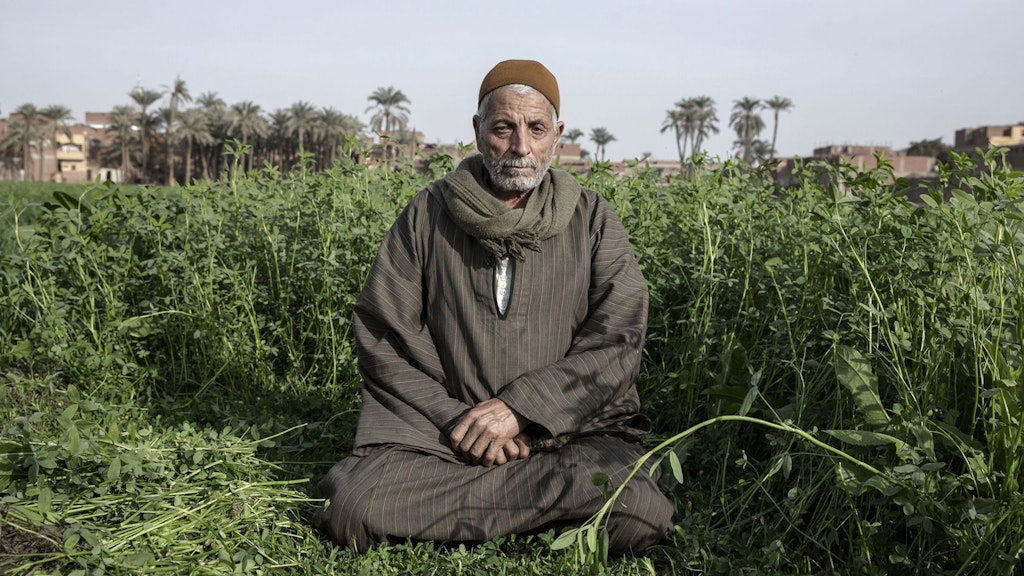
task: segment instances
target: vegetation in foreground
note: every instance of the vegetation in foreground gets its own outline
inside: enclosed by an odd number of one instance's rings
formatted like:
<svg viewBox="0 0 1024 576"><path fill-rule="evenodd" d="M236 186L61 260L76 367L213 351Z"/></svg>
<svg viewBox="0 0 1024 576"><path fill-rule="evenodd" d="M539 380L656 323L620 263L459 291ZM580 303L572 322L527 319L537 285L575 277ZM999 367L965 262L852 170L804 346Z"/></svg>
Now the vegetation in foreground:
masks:
<svg viewBox="0 0 1024 576"><path fill-rule="evenodd" d="M471 547L408 542L356 557L327 543L306 525L316 480L351 447L359 386L349 330L351 306L388 223L425 180L408 170L373 170L343 161L325 172L261 170L247 176L173 191L107 186L7 194L0 262L0 569L9 574L571 574L576 573L1013 574L1024 553L1022 340L1024 336L1021 251L1024 246L1024 175L1006 170L993 149L979 163L960 155L920 206L905 201L905 183L889 184L891 173L820 165L805 166L801 187L779 191L760 173L732 163L663 185L649 170L618 180L597 166L586 182L614 202L627 225L653 294L642 386L646 410L656 424L645 466L662 466L665 490L678 501L676 534L644 558L604 559L599 518L573 532L504 538Z"/></svg>

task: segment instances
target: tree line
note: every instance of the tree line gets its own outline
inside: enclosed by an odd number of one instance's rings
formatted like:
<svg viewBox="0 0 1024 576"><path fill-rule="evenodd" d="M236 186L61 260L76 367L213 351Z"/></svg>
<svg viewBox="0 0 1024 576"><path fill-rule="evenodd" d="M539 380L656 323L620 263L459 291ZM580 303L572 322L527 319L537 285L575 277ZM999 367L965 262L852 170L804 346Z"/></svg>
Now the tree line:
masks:
<svg viewBox="0 0 1024 576"><path fill-rule="evenodd" d="M247 170L267 164L286 171L299 161L300 153L310 155L319 166L329 166L348 140L362 137L367 126L357 117L329 107L317 107L305 101L298 101L288 107L267 112L259 105L249 100L228 104L215 92L205 92L194 98L185 81L178 76L172 84L155 89L137 86L127 94L131 100L110 110L106 128L106 145L90 151L90 160L107 166L120 168L122 181L173 184L217 177L225 167L225 153L231 146L240 159L240 168ZM35 163L33 157L42 158L45 148L56 150L60 132L70 135L71 110L65 106L55 105L41 108L27 102L15 109L0 140L0 152L7 174L14 174L20 167L26 180L45 180L42 162ZM403 146L415 142L414 135L407 130L410 100L402 91L389 86L379 88L366 98L371 103L365 112L372 112L368 127L380 138L382 159L386 162L400 154Z"/></svg>
<svg viewBox="0 0 1024 576"><path fill-rule="evenodd" d="M775 96L765 100L748 97L735 100L728 124L736 131L737 138L732 145L742 160L751 164L760 159L773 159L775 155L780 113L791 110L795 105L788 97ZM675 138L680 165L684 165L702 152L705 141L710 135L719 133L716 101L707 95L680 99L668 110L660 131L662 133L671 132ZM597 160L603 161L605 156L605 146L617 138L603 126L591 129L589 139L595 144ZM760 135L767 126L760 113L764 110L771 110L773 115L771 142L760 139ZM575 128L566 131L562 137L566 142L575 143L585 135L581 129ZM590 153L586 150L581 150L581 157L587 158Z"/></svg>
<svg viewBox="0 0 1024 576"><path fill-rule="evenodd" d="M216 178L225 167L225 153L229 147L240 158L239 167L246 171L266 164L285 171L299 161L300 151L311 156L318 166L329 166L349 139L364 137L367 128L380 138L380 157L385 163L397 158L407 146L415 144L415 135L407 130L411 100L394 86L377 88L368 98L369 126L353 115L299 101L288 107L266 112L260 105L248 100L228 104L214 92L205 92L194 98L185 81L178 76L172 84L153 89L137 86L128 93L130 101L109 110L106 145L90 151L89 161L120 168L122 181L171 184ZM0 152L7 175L22 169L26 180L45 180L42 162L35 163L46 148L56 150L60 133L70 134L71 109L60 104L40 108L28 102L15 109L0 140ZM749 96L734 101L729 123L738 135L732 146L746 163L775 158L780 113L794 108L790 98L775 96L764 101ZM719 133L716 101L707 95L680 99L666 114L660 133L673 133L681 166L702 152L708 136ZM617 139L606 127L595 127L588 134L595 147L595 159L604 162L607 144ZM770 110L773 116L771 141L760 138L766 126L760 112ZM586 135L578 127L565 132L563 139L574 144ZM590 157L589 151L581 149L581 157Z"/></svg>
<svg viewBox="0 0 1024 576"><path fill-rule="evenodd" d="M185 81L179 77L160 90L136 87L128 93L131 102L114 107L109 113L107 145L91 151L89 160L120 169L123 181L172 184L216 177L225 167L225 153L233 141L244 171L267 164L285 171L299 161L300 150L311 156L318 166L329 166L349 139L364 137L367 128L379 138L380 157L385 163L397 159L408 146L416 145L415 135L407 129L411 102L403 92L391 86L378 88L366 98L371 104L365 112L373 112L368 126L355 116L327 107L318 108L302 100L288 107L267 112L259 105L247 100L229 105L214 92L205 92L194 99ZM60 133L70 135L71 110L62 104L40 107L28 102L15 109L0 139L0 154L5 174L14 175L20 167L26 180L46 180L41 159L46 148L56 150ZM790 98L775 96L764 100L747 96L734 101L728 124L737 134L732 146L739 158L748 163L775 159L780 113L794 109ZM681 167L703 152L707 137L719 133L716 101L708 95L681 98L667 112L659 132L673 134ZM578 128L568 129L561 139L574 144L586 135L595 146L595 160L605 161L606 145L617 139L606 127L595 127L588 135ZM951 149L940 139L912 142L908 153L942 157ZM762 111L771 112L771 139L760 137L767 127ZM581 148L581 157L590 158L590 151Z"/></svg>
<svg viewBox="0 0 1024 576"><path fill-rule="evenodd" d="M735 130L737 137L733 144L733 148L744 162L753 163L759 159L773 159L777 151L776 146L780 113L791 110L794 106L790 98L774 96L766 100L750 97L744 97L734 101L728 125ZM660 132L672 131L675 137L680 164L684 164L702 152L704 142L710 135L719 133L717 112L715 100L707 95L680 99L667 112ZM767 125L759 112L771 109L773 116L771 142L759 138Z"/></svg>

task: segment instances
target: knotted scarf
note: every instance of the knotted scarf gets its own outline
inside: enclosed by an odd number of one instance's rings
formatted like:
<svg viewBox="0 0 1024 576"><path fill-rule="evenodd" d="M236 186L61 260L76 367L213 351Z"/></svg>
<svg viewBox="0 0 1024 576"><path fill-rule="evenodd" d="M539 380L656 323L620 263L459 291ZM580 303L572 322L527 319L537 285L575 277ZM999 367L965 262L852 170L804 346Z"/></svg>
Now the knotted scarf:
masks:
<svg viewBox="0 0 1024 576"><path fill-rule="evenodd" d="M581 187L572 175L560 170L548 170L541 183L528 198L524 207L513 209L487 190L488 177L482 156L478 154L467 158L452 172L429 186L431 195L439 200L447 213L465 233L477 239L488 254L489 266L507 256L522 262L526 250L539 252L541 242L558 234L566 228L576 208L581 192Z"/></svg>

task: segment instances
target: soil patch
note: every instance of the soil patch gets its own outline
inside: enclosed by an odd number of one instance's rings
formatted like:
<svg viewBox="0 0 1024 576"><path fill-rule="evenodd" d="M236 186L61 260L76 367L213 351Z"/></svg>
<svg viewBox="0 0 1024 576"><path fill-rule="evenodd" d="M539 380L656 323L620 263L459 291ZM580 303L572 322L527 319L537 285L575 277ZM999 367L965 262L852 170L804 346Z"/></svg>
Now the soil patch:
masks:
<svg viewBox="0 0 1024 576"><path fill-rule="evenodd" d="M8 506L0 506L0 572L5 572L38 557L61 552L62 548L61 544L62 540L61 532L57 528L50 526L35 526L21 522L10 517Z"/></svg>

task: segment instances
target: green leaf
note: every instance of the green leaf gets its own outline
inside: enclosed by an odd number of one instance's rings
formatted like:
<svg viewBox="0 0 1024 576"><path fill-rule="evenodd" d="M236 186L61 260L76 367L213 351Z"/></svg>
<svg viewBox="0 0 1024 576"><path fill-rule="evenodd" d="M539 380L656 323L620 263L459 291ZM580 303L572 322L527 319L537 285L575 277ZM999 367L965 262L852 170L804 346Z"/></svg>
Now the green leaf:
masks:
<svg viewBox="0 0 1024 576"><path fill-rule="evenodd" d="M788 452L784 452L775 458L773 464L764 477L765 480L782 470L785 477L789 476L792 466L792 462L791 457Z"/></svg>
<svg viewBox="0 0 1024 576"><path fill-rule="evenodd" d="M82 527L79 529L83 539L92 547L98 547L100 544L98 537L91 531L86 528Z"/></svg>
<svg viewBox="0 0 1024 576"><path fill-rule="evenodd" d="M907 443L888 434L859 430L825 430L824 432L832 436L845 443L860 446L876 446L891 445L896 447L897 451L902 451L908 447Z"/></svg>
<svg viewBox="0 0 1024 576"><path fill-rule="evenodd" d="M602 563L606 563L608 558L610 543L610 539L608 531L605 529L600 529L600 539L599 544L598 557Z"/></svg>
<svg viewBox="0 0 1024 576"><path fill-rule="evenodd" d="M135 568L141 568L154 561L155 557L152 552L147 549L143 549L141 550L123 557L123 561L127 566Z"/></svg>
<svg viewBox="0 0 1024 576"><path fill-rule="evenodd" d="M68 431L68 442L67 449L72 456L77 456L81 455L82 449L81 447L80 434L76 425L72 423Z"/></svg>
<svg viewBox="0 0 1024 576"><path fill-rule="evenodd" d="M29 358L33 351L32 343L27 340L20 340L17 344L10 348L9 352L14 359L19 360L24 360Z"/></svg>
<svg viewBox="0 0 1024 576"><path fill-rule="evenodd" d="M111 462L107 470L106 474L106 478L108 482L116 482L120 478L121 472L121 462L119 458L115 457Z"/></svg>
<svg viewBox="0 0 1024 576"><path fill-rule="evenodd" d="M738 413L741 416L746 416L750 410L754 401L757 397L759 392L757 386L755 385L749 388L740 406Z"/></svg>
<svg viewBox="0 0 1024 576"><path fill-rule="evenodd" d="M914 436L917 443L917 447L924 450L929 460L936 460L935 449L934 436L932 432L922 425L911 425L910 429Z"/></svg>
<svg viewBox="0 0 1024 576"><path fill-rule="evenodd" d="M683 475L680 461L674 450L670 450L668 454L670 466L672 471L673 476L678 484L683 484Z"/></svg>
<svg viewBox="0 0 1024 576"><path fill-rule="evenodd" d="M873 428L881 428L889 424L889 418L880 399L877 388L877 378L871 370L870 363L856 350L847 346L838 346L836 350L836 372L838 381L849 390L856 406L861 412L868 427Z"/></svg>
<svg viewBox="0 0 1024 576"><path fill-rule="evenodd" d="M64 550L67 552L71 552L81 539L81 535L77 532L73 532L66 537L64 544Z"/></svg>
<svg viewBox="0 0 1024 576"><path fill-rule="evenodd" d="M21 507L23 506L12 506L7 510L16 512L19 518L23 519L27 522L39 526L45 524L47 519L35 509L29 506Z"/></svg>
<svg viewBox="0 0 1024 576"><path fill-rule="evenodd" d="M65 408L62 412L58 419L61 424L67 426L72 422L78 410L78 404L72 404Z"/></svg>
<svg viewBox="0 0 1024 576"><path fill-rule="evenodd" d="M77 198L72 196L66 192L58 190L53 192L54 199L63 207L69 211L77 210L85 215L90 215L93 211L91 204L82 198Z"/></svg>
<svg viewBox="0 0 1024 576"><path fill-rule="evenodd" d="M51 489L43 483L42 478L39 478L37 482L38 489L37 506L37 511L42 517L46 517L51 510L53 493Z"/></svg>
<svg viewBox="0 0 1024 576"><path fill-rule="evenodd" d="M839 462L836 466L836 473L840 484L853 494L858 495L862 494L869 489L874 489L887 496L892 496L901 488L884 477L874 473L863 467L847 462Z"/></svg>
<svg viewBox="0 0 1024 576"><path fill-rule="evenodd" d="M567 548L577 541L580 530L578 527L564 531L551 545L551 550L559 550Z"/></svg>

